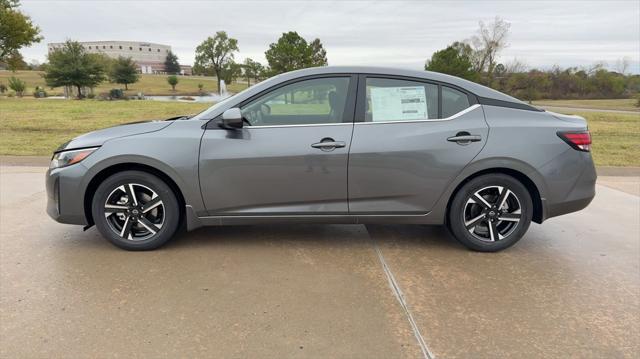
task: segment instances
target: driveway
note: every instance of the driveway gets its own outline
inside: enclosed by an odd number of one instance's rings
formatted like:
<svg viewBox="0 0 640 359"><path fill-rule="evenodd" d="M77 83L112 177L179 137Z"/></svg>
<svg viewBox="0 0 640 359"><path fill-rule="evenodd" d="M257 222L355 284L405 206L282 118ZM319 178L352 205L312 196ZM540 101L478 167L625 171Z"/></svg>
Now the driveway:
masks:
<svg viewBox="0 0 640 359"><path fill-rule="evenodd" d="M439 227L387 225L301 225L204 228L181 236L160 250L149 252L126 252L109 245L93 228L85 232L79 227L57 224L45 215L44 167L1 167L0 178L0 358L124 357L315 358L389 358L602 357L631 358L640 356L640 203L638 178L603 178L596 199L586 210L533 226L518 245L502 253L485 254L466 251Z"/></svg>

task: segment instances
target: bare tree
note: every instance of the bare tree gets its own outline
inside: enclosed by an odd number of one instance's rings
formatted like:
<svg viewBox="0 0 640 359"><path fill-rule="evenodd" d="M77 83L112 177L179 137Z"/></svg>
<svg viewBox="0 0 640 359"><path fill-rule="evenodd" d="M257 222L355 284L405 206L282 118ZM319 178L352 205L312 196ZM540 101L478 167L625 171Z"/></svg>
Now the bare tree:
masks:
<svg viewBox="0 0 640 359"><path fill-rule="evenodd" d="M598 71L607 67L607 63L604 61L599 61L590 66L585 70L586 72L589 76L593 75Z"/></svg>
<svg viewBox="0 0 640 359"><path fill-rule="evenodd" d="M507 39L511 24L496 16L492 23L487 24L482 21L479 22L479 28L477 34L471 38L471 43L474 49L474 66L476 71L481 73L485 71L487 78L487 83L490 83L493 77L493 72L497 62L497 58L499 54L507 45Z"/></svg>
<svg viewBox="0 0 640 359"><path fill-rule="evenodd" d="M626 74L630 65L630 61L631 61L630 57L625 56L621 59L617 59L615 67L616 72L617 72L621 74Z"/></svg>
<svg viewBox="0 0 640 359"><path fill-rule="evenodd" d="M516 58L514 58L514 59L506 63L505 67L506 69L506 73L510 74L515 73L523 73L527 71L529 67L528 66L525 62L520 60Z"/></svg>

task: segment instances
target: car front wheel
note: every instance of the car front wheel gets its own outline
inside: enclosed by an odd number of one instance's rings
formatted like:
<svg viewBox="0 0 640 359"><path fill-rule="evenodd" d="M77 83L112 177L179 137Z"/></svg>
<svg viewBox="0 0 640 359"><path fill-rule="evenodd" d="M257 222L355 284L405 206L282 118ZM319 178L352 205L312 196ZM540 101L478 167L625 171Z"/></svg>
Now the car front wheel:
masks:
<svg viewBox="0 0 640 359"><path fill-rule="evenodd" d="M508 248L520 240L527 230L531 222L533 211L533 206L530 194L524 185L516 179L504 174L487 174L475 178L464 185L456 194L451 204L449 212L449 227L455 238L464 245L473 250L485 252L493 252Z"/></svg>
<svg viewBox="0 0 640 359"><path fill-rule="evenodd" d="M169 186L157 177L145 172L137 171L123 171L109 177L99 185L95 193L92 204L92 214L96 226L102 235L115 245L125 250L150 250L160 247L174 235L179 225L179 206L175 195Z"/></svg>

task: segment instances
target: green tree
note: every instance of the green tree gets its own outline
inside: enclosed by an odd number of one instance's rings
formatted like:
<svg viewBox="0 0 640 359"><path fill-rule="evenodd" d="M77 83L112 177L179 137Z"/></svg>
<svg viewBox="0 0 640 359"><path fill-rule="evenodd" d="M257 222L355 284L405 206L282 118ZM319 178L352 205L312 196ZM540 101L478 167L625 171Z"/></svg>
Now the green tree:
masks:
<svg viewBox="0 0 640 359"><path fill-rule="evenodd" d="M109 76L111 80L116 83L125 85L125 90L128 90L128 84L136 83L139 79L139 76L135 62L129 57L119 57L115 60L114 60L110 69Z"/></svg>
<svg viewBox="0 0 640 359"><path fill-rule="evenodd" d="M9 55L6 60L9 70L13 71L14 72L18 70L24 70L28 68L28 66L20 52L16 50Z"/></svg>
<svg viewBox="0 0 640 359"><path fill-rule="evenodd" d="M326 51L323 46L319 38L315 38L310 44L311 52L311 62L313 66L328 66L328 61L326 55Z"/></svg>
<svg viewBox="0 0 640 359"><path fill-rule="evenodd" d="M8 83L9 88L15 91L18 97L22 97L23 94L26 88L26 83L22 80L16 77L13 76L9 78Z"/></svg>
<svg viewBox="0 0 640 359"><path fill-rule="evenodd" d="M71 86L76 87L78 92L78 98L82 97L82 87L94 87L106 79L106 70L108 66L108 60L104 55L87 53L82 45L75 41L67 40L61 49L56 49L48 54L48 63L45 67L45 73L44 78L48 87Z"/></svg>
<svg viewBox="0 0 640 359"><path fill-rule="evenodd" d="M242 65L238 64L233 61L227 61L224 65L221 72L221 77L227 85L231 83L237 79L242 73Z"/></svg>
<svg viewBox="0 0 640 359"><path fill-rule="evenodd" d="M176 74L180 73L181 69L178 61L178 57L172 52L170 50L165 59L164 65L164 69L167 74Z"/></svg>
<svg viewBox="0 0 640 359"><path fill-rule="evenodd" d="M254 79L257 83L263 71L263 65L258 62L251 59L252 58L246 58L243 66L244 68L244 75L247 81L247 86L250 86L250 79Z"/></svg>
<svg viewBox="0 0 640 359"><path fill-rule="evenodd" d="M478 81L478 73L474 71L472 61L469 55L471 51L471 47L467 44L459 42L454 42L453 44L442 50L435 52L425 65L425 70L439 72L456 76L472 81Z"/></svg>
<svg viewBox="0 0 640 359"><path fill-rule="evenodd" d="M41 41L40 29L32 23L30 18L17 10L19 4L19 0L0 0L0 61L6 62L8 56L21 48Z"/></svg>
<svg viewBox="0 0 640 359"><path fill-rule="evenodd" d="M175 75L170 75L172 76L168 76L167 79L168 84L172 87L172 91L175 91L175 88L179 81L177 76Z"/></svg>
<svg viewBox="0 0 640 359"><path fill-rule="evenodd" d="M222 78L224 68L226 64L234 59L234 52L239 51L237 40L229 37L225 31L217 31L214 37L209 37L196 48L196 56L195 67L203 69L212 68L217 78L217 88L219 94L220 92L220 81Z"/></svg>
<svg viewBox="0 0 640 359"><path fill-rule="evenodd" d="M270 44L269 48L265 53L272 74L277 74L300 69L317 66L323 66L327 64L326 53L319 39L316 39L310 44L296 32L283 33L276 43Z"/></svg>

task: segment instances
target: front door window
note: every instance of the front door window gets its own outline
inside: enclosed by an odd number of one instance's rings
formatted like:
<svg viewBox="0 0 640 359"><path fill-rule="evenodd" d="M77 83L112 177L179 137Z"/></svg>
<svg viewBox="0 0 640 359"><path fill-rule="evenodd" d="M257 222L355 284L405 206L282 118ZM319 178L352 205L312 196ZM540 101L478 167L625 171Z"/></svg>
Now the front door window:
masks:
<svg viewBox="0 0 640 359"><path fill-rule="evenodd" d="M286 85L270 92L245 105L241 109L244 117L251 126L271 126L304 125L339 123L344 121L345 109L350 79L349 77L328 77L301 81Z"/></svg>

